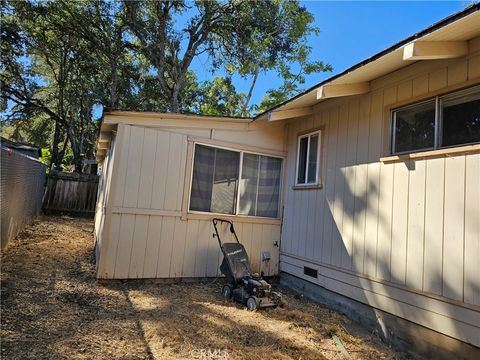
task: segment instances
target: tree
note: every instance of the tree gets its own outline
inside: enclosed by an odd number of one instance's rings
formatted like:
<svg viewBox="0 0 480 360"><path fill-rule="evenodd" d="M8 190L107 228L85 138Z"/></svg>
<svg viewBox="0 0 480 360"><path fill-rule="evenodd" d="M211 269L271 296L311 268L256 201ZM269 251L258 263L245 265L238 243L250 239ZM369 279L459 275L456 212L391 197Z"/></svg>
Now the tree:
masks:
<svg viewBox="0 0 480 360"><path fill-rule="evenodd" d="M80 32L81 28L72 26L78 19L87 17L89 7L77 2L59 3L14 2L2 8L3 13L2 46L2 73L0 79L3 91L2 98L11 105L11 111L6 120L12 123L33 121L46 116L45 122L53 122L54 126L52 142L51 163L59 167L69 146L72 152L75 171L82 171L82 157L92 157L97 129L92 117L92 110L101 97L105 102L105 87L101 85L107 83L104 65L92 50L94 44ZM110 85L110 98L116 85Z"/></svg>
<svg viewBox="0 0 480 360"><path fill-rule="evenodd" d="M216 77L212 80L201 83L198 89L196 98L191 110L194 112L209 115L238 116L242 116L243 100L242 94L238 94L235 87L232 82L231 78L227 77Z"/></svg>
<svg viewBox="0 0 480 360"><path fill-rule="evenodd" d="M307 41L309 36L319 34L319 29L312 25L315 17L296 1L263 1L255 2L255 7L252 12L252 28L250 38L246 45L246 50L239 62L228 65L231 73L238 72L244 79L250 79L250 86L248 92L243 97L242 115L246 116L254 113L261 112L282 102L301 91L300 85L304 84L306 75L328 71L332 71L332 67L320 61L311 61L309 57L312 50ZM267 73L279 77L284 81L280 89L270 89L260 105L250 105L251 97L259 76Z"/></svg>
<svg viewBox="0 0 480 360"><path fill-rule="evenodd" d="M319 61L309 61L311 50L307 43L308 36L317 34L319 30L312 26L313 16L296 0L251 1L233 0L187 1L182 0L113 2L95 0L43 2L32 0L22 2L2 0L1 57L1 72L0 76L2 121L10 135L50 147L51 163L57 166L72 161L76 172L82 170L82 159L93 157L98 124L94 115L103 107L168 112L199 113L217 115L248 116L276 104L297 93L309 74L332 69ZM270 90L259 106L250 102L259 77L270 72L284 80L280 89ZM212 80L199 81L192 67L193 61L201 62L215 75ZM251 82L246 92L238 92L232 80L239 76Z"/></svg>
<svg viewBox="0 0 480 360"><path fill-rule="evenodd" d="M147 61L147 71L153 71L158 81L158 85L169 105L169 111L180 112L182 103L180 94L187 85L187 75L194 58L206 57L208 65L212 71L224 70L231 74L238 72L242 77L252 77L250 89L246 94L242 94L242 115L247 116L250 112L250 100L259 74L271 70L278 72L285 81L283 88L284 96L289 96L298 89L295 84L304 81L304 76L313 72L326 71L332 69L321 62L308 62L308 56L312 50L307 46L307 37L318 32L317 28L311 26L314 17L296 1L197 1L192 4L182 1L149 1L143 2L124 2L128 16L128 26L133 38L132 44ZM294 62L299 69L296 73L291 69ZM188 19L178 31L182 19ZM219 85L212 82L213 86Z"/></svg>

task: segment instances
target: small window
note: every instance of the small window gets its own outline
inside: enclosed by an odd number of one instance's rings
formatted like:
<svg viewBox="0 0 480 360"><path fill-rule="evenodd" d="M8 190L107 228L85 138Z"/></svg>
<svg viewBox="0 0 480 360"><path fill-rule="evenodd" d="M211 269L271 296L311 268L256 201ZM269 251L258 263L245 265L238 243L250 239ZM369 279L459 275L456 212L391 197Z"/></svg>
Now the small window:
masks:
<svg viewBox="0 0 480 360"><path fill-rule="evenodd" d="M439 96L430 100L407 106L393 111L392 142L392 153L404 153L414 151L434 149L445 147L462 145L480 142L480 85L472 88L443 96Z"/></svg>
<svg viewBox="0 0 480 360"><path fill-rule="evenodd" d="M195 144L195 150L189 210L194 211L236 215L243 215L274 218L279 218L279 208L282 162L281 158L197 144Z"/></svg>
<svg viewBox="0 0 480 360"><path fill-rule="evenodd" d="M299 136L298 139L297 164L297 172L296 185L315 185L319 183L319 165L321 140L320 131L316 131L311 133Z"/></svg>

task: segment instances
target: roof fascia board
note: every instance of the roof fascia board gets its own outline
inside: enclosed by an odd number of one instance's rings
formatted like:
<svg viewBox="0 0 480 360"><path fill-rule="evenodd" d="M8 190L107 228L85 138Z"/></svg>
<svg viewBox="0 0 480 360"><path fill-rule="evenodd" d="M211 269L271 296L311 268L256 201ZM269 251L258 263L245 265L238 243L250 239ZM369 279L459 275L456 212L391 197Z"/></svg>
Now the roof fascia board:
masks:
<svg viewBox="0 0 480 360"><path fill-rule="evenodd" d="M361 82L363 83L347 84L326 84L319 87L317 91L317 100L320 100L330 98L348 96L362 94L366 93L370 91L370 82Z"/></svg>
<svg viewBox="0 0 480 360"><path fill-rule="evenodd" d="M128 117L157 119L162 120L162 119L175 120L192 120L215 121L235 122L239 123L243 122L247 123L252 121L254 118L240 117L212 116L208 115L187 114L171 113L167 113L145 112L135 111L113 110L113 111L104 112L104 116L109 118L112 117Z"/></svg>
<svg viewBox="0 0 480 360"><path fill-rule="evenodd" d="M415 41L404 46L403 56L403 60L411 61L424 60L451 59L464 56L468 54L468 41Z"/></svg>
<svg viewBox="0 0 480 360"><path fill-rule="evenodd" d="M300 117L304 116L308 116L313 114L313 107L306 107L302 108L299 108L287 110L281 110L273 111L268 113L268 121L270 122L288 119Z"/></svg>

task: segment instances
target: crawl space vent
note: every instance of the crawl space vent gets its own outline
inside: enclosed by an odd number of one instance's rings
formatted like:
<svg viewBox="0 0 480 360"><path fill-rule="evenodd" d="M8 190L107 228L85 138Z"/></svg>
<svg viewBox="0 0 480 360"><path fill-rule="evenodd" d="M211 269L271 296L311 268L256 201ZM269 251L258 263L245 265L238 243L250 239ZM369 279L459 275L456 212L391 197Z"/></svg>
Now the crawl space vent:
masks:
<svg viewBox="0 0 480 360"><path fill-rule="evenodd" d="M318 271L316 269L310 268L305 266L304 269L304 274L311 277L318 278Z"/></svg>

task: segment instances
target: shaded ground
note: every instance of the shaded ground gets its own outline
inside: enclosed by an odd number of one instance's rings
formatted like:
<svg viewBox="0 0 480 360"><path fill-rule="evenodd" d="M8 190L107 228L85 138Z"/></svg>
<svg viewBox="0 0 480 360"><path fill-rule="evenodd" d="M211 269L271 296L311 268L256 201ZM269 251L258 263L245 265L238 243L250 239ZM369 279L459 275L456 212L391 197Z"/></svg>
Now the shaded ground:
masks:
<svg viewBox="0 0 480 360"><path fill-rule="evenodd" d="M155 281L96 281L94 271L92 221L65 217L44 217L28 228L13 242L2 257L1 290L1 359L227 359L344 359L332 339L333 334L339 337L353 359L406 359L407 355L390 350L376 338L337 313L319 306L283 290L287 303L286 308L255 312L248 312L238 305L225 301L220 294L221 280L204 283L183 283L165 285Z"/></svg>

